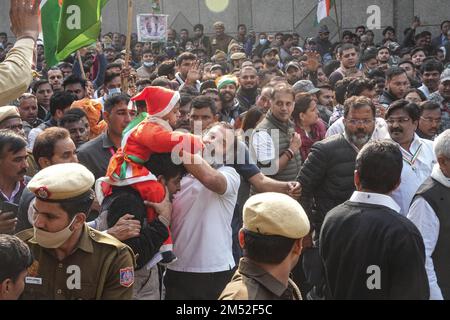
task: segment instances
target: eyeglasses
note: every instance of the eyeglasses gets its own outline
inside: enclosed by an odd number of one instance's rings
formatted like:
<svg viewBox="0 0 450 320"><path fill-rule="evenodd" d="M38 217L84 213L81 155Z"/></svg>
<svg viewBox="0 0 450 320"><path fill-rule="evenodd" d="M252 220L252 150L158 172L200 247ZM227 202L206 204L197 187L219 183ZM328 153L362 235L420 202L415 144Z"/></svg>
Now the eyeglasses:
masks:
<svg viewBox="0 0 450 320"><path fill-rule="evenodd" d="M352 125L359 125L357 124L365 125L369 125L373 123L375 121L372 119L347 119L346 121Z"/></svg>
<svg viewBox="0 0 450 320"><path fill-rule="evenodd" d="M386 120L387 123L391 125L395 123L396 122L400 124L403 124L409 122L411 119L409 117L406 117L402 118L390 118Z"/></svg>
<svg viewBox="0 0 450 320"><path fill-rule="evenodd" d="M435 119L431 118L426 118L421 116L420 118L424 121L432 123L440 124L442 119L440 118Z"/></svg>

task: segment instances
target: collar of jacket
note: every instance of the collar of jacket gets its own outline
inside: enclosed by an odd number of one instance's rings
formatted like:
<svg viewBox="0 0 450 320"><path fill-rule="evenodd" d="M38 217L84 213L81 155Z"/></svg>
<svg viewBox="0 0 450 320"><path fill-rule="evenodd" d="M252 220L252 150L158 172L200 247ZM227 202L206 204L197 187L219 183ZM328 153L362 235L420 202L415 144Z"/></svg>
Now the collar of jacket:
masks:
<svg viewBox="0 0 450 320"><path fill-rule="evenodd" d="M279 120L273 115L272 111L269 111L266 116L267 120L274 124L278 128L286 133L288 133L290 128L294 128L294 126L290 119L288 122L283 122Z"/></svg>

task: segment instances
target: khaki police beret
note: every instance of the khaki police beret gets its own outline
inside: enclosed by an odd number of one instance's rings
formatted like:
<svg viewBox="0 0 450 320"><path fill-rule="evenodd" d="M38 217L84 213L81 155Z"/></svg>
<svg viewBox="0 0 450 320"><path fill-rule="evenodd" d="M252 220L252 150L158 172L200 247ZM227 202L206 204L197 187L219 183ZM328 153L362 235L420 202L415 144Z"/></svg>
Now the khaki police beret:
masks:
<svg viewBox="0 0 450 320"><path fill-rule="evenodd" d="M230 60L236 60L245 59L246 57L245 53L241 52L237 52L237 53L232 54L230 58L232 59Z"/></svg>
<svg viewBox="0 0 450 320"><path fill-rule="evenodd" d="M276 235L294 239L299 239L309 234L310 226L308 218L302 206L296 201L287 195L278 193L263 193L255 195L248 199L243 208L243 226L246 230L264 235Z"/></svg>
<svg viewBox="0 0 450 320"><path fill-rule="evenodd" d="M77 198L90 190L95 181L94 175L85 167L83 165L75 163L68 163L66 164L59 164L48 167L38 172L27 185L28 189L33 193L41 200L51 202L66 201Z"/></svg>
<svg viewBox="0 0 450 320"><path fill-rule="evenodd" d="M6 120L14 118L20 118L20 114L16 106L3 106L1 107L0 108L0 123Z"/></svg>
<svg viewBox="0 0 450 320"><path fill-rule="evenodd" d="M214 23L213 26L214 27L225 27L225 26L224 22L220 21L218 21Z"/></svg>

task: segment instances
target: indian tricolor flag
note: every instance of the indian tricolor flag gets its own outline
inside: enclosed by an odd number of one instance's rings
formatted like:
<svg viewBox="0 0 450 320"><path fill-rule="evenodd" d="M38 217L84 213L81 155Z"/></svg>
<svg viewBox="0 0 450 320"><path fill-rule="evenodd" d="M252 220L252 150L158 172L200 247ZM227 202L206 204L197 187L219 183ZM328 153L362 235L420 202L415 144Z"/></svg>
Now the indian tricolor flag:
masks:
<svg viewBox="0 0 450 320"><path fill-rule="evenodd" d="M321 20L329 16L330 16L330 12L332 7L335 5L334 0L320 0L318 1L317 12L317 23L320 23Z"/></svg>
<svg viewBox="0 0 450 320"><path fill-rule="evenodd" d="M52 67L58 63L58 59L56 58L56 54L58 31L58 26L60 15L61 8L63 0L41 0L40 8L41 20L41 25L43 37L45 54L46 62L48 67Z"/></svg>

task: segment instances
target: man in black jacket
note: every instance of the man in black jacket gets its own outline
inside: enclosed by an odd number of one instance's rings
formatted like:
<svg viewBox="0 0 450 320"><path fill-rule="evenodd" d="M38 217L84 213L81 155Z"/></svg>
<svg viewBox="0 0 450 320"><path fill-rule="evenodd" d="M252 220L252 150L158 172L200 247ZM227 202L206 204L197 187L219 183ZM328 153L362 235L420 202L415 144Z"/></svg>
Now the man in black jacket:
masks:
<svg viewBox="0 0 450 320"><path fill-rule="evenodd" d="M405 97L410 87L410 83L407 75L403 68L396 67L391 67L386 72L386 89L381 96L379 102L387 109L392 103Z"/></svg>
<svg viewBox="0 0 450 320"><path fill-rule="evenodd" d="M371 138L375 128L376 109L371 100L365 97L353 97L346 100L344 104L344 117L345 133L331 137L313 145L310 153L299 173L299 181L303 187L300 202L308 215L312 226L315 247L308 251L304 249L303 266L308 283L316 287L308 294L308 299L320 298L323 294L324 277L321 270L322 266L318 254L318 243L320 229L325 216L328 211L348 200L355 189L353 178L356 158L359 151Z"/></svg>
<svg viewBox="0 0 450 320"><path fill-rule="evenodd" d="M107 223L109 228L113 226L124 216L128 214L134 215L134 219L138 220L142 226L138 237L122 241L132 248L137 257L137 262L135 274L135 281L133 295L133 299L144 300L159 300L160 296L159 283L158 260L154 259L159 251L160 247L169 236L167 227L170 225L171 212L165 212L156 211L159 216L156 220L149 222L147 219L146 207L140 195L133 189L129 187L115 187L112 194L106 198L102 204L102 208L101 212L107 211ZM146 165L151 172L158 177L158 181L166 186L166 201L171 201L173 195L180 190L180 182L185 172L183 165L177 165L173 164L170 154L155 154L150 159Z"/></svg>
<svg viewBox="0 0 450 320"><path fill-rule="evenodd" d="M333 299L387 299L391 300L402 299L428 299L430 291L425 266L425 253L424 244L419 231L412 222L399 214L401 207L388 195L399 186L403 163L402 154L398 146L393 142L386 140L371 142L364 146L357 158L354 182L358 191L354 192L350 200L330 211L324 221L320 237L320 254L323 260L329 297Z"/></svg>

